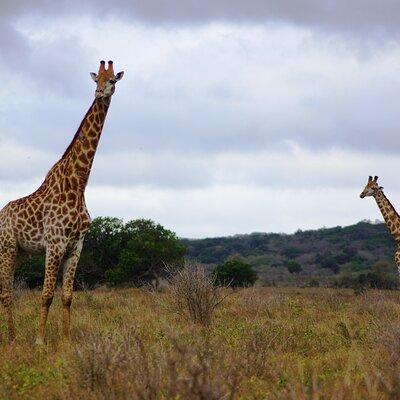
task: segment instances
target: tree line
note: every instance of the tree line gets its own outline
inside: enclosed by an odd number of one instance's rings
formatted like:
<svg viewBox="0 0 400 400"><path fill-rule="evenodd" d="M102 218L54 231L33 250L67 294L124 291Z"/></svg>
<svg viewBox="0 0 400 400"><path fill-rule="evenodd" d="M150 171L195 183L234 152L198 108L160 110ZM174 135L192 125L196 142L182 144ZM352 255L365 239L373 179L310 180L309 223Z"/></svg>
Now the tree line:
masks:
<svg viewBox="0 0 400 400"><path fill-rule="evenodd" d="M372 287L392 289L398 287L397 270L393 262L392 256L395 245L384 224L363 222L343 228L339 227L309 231L299 231L292 235L259 233L193 240L178 238L174 232L151 220L139 219L124 223L121 219L110 217L100 217L93 220L85 241L77 272L76 282L77 286L94 287L98 285L118 286L123 285L131 285L138 286L152 282L157 283L159 279L168 277L172 269L180 267L186 258L204 265L208 272L216 275L215 283L233 286L247 286L252 284L258 279L261 284L268 285L282 284L303 285L321 285L345 287ZM16 270L17 280L24 281L30 287L39 287L43 284L44 266L44 256L33 256Z"/></svg>
<svg viewBox="0 0 400 400"><path fill-rule="evenodd" d="M173 270L181 267L187 254L187 245L182 242L174 232L151 220L145 219L133 220L125 223L120 219L112 217L99 217L94 219L86 236L78 267L75 281L77 286L92 288L98 285L105 285L113 286L128 285L139 286L145 284L157 282L161 278L167 277ZM232 259L218 265L213 272L216 277L215 281L220 284L229 284L233 286L241 286L253 284L258 277L250 265L239 259ZM29 288L38 287L43 284L44 270L44 255L34 255L29 258L17 269L16 274L17 281L23 281ZM61 270L58 277L61 281L62 273Z"/></svg>

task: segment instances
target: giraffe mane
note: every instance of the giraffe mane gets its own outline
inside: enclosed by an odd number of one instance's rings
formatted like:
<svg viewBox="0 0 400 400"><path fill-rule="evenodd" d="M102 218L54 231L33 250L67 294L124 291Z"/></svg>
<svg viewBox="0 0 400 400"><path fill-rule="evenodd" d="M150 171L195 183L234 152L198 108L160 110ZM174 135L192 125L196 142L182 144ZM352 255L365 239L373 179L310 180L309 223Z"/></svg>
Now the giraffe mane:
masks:
<svg viewBox="0 0 400 400"><path fill-rule="evenodd" d="M95 99L82 120L71 142L66 149L61 158L61 160L65 158L77 140L80 132L81 132L82 127L88 115L91 111L95 104L96 100L97 99Z"/></svg>
<svg viewBox="0 0 400 400"><path fill-rule="evenodd" d="M384 194L382 190L380 190L382 194L387 201L394 211L396 215L396 216L400 218L400 216L397 211L395 207L392 204L385 194Z"/></svg>

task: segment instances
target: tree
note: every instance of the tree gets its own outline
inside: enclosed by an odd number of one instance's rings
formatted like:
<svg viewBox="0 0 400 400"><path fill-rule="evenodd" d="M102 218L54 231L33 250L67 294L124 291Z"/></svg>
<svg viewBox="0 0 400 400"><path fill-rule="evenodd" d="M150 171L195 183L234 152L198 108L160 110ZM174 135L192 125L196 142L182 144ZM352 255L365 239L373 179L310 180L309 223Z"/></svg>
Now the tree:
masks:
<svg viewBox="0 0 400 400"><path fill-rule="evenodd" d="M43 284L44 274L44 255L30 255L16 270L15 276L16 280L20 280L25 282L27 286L31 288L39 286Z"/></svg>
<svg viewBox="0 0 400 400"><path fill-rule="evenodd" d="M257 279L257 273L252 269L251 265L238 258L234 258L226 261L224 263L219 265L214 269L213 274L214 274L216 283L220 285L226 285L228 284L233 287L245 287L253 285Z"/></svg>
<svg viewBox="0 0 400 400"><path fill-rule="evenodd" d="M120 253L118 263L115 268L108 270L106 274L107 280L110 284L115 285L124 282L130 282L136 284L141 284L160 277L166 274L165 267L169 264L178 264L183 262L183 258L186 252L186 246L181 243L175 233L150 220L143 219L139 219L128 222L122 229L121 236L123 247Z"/></svg>
<svg viewBox="0 0 400 400"><path fill-rule="evenodd" d="M296 273L296 274L301 272L302 271L302 267L301 266L298 262L294 261L288 261L287 264L287 268L290 273Z"/></svg>
<svg viewBox="0 0 400 400"><path fill-rule="evenodd" d="M93 220L89 230L85 238L84 245L77 271L76 282L85 284L89 286L93 286L97 284L106 282L106 271L117 266L121 252L124 246L123 237L124 225L122 220L114 217L98 217Z"/></svg>

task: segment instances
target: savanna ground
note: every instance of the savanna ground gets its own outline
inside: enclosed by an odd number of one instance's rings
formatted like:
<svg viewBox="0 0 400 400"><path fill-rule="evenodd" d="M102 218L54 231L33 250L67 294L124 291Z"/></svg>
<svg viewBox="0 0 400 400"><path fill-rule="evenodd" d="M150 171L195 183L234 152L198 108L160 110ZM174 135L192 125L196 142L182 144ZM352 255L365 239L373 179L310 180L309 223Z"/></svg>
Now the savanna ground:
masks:
<svg viewBox="0 0 400 400"><path fill-rule="evenodd" d="M16 297L16 321L18 336L15 344L10 347L4 343L5 329L4 317L0 317L0 328L4 338L0 346L0 399L263 399L400 399L400 292L369 291L355 296L352 290L269 288L252 288L239 290L222 289L227 296L216 309L211 323L207 326L194 323L171 291L154 292L140 289L104 289L77 292L73 305L73 341L70 346L61 340L61 326L59 293L51 309L48 327L47 343L43 349L34 346L40 299L40 291L18 290Z"/></svg>

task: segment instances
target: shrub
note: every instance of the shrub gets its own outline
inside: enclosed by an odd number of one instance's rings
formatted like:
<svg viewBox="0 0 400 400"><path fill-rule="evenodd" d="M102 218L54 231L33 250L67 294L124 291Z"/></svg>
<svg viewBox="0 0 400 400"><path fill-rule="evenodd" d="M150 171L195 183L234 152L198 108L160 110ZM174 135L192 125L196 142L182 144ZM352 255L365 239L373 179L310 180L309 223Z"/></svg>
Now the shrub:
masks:
<svg viewBox="0 0 400 400"><path fill-rule="evenodd" d="M399 286L398 280L398 276L387 272L385 272L386 264L382 262L378 262L373 266L372 271L357 274L355 273L350 273L346 272L341 274L336 281L336 286L341 287L347 287L363 291L361 290L364 288L389 289L395 289Z"/></svg>
<svg viewBox="0 0 400 400"><path fill-rule="evenodd" d="M293 274L294 273L300 273L302 271L302 267L301 266L298 262L294 261L288 261L287 264L287 268L289 272Z"/></svg>
<svg viewBox="0 0 400 400"><path fill-rule="evenodd" d="M170 280L170 285L169 290L174 310L181 314L188 316L194 323L198 323L204 326L208 326L211 324L213 315L216 308L224 299L227 296L223 294L221 289L215 285L215 276L207 274L202 266L198 265L193 265L186 263L183 268L179 270Z"/></svg>
<svg viewBox="0 0 400 400"><path fill-rule="evenodd" d="M43 284L44 274L44 255L34 255L27 258L22 264L19 268L17 268L15 276L16 280L21 280L25 281L26 285L29 287L34 287L39 286Z"/></svg>
<svg viewBox="0 0 400 400"><path fill-rule="evenodd" d="M213 272L214 278L216 283L220 285L228 285L232 287L245 287L252 286L256 282L257 278L257 273L252 269L251 265L237 258L228 260L224 263L216 267Z"/></svg>
<svg viewBox="0 0 400 400"><path fill-rule="evenodd" d="M140 219L139 220L131 221L124 226L123 234L126 245L121 251L119 257L119 262L115 272L108 275L114 277L118 276L122 281L127 281L139 285L147 283L155 278L163 277L166 274L165 265L182 263L185 252L187 247L180 242L175 233L150 220Z"/></svg>

